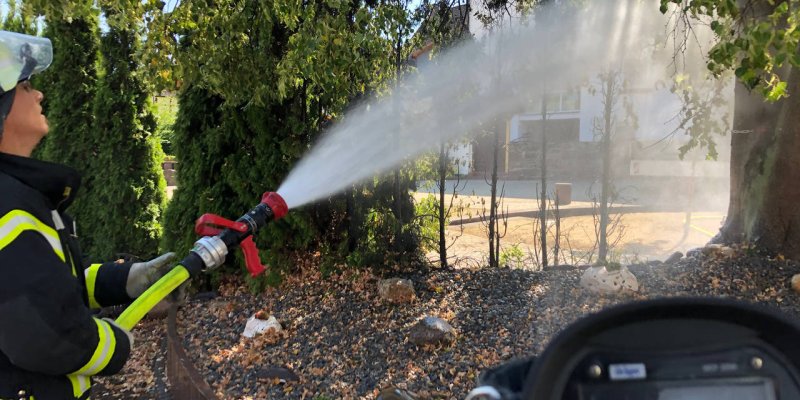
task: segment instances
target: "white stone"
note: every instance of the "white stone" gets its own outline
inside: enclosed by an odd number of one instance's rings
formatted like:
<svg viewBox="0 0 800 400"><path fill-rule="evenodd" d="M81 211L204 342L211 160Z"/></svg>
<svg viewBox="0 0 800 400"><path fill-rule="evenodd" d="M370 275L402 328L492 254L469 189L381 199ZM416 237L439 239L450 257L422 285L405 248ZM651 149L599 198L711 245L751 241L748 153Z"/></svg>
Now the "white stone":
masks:
<svg viewBox="0 0 800 400"><path fill-rule="evenodd" d="M397 304L413 302L416 298L416 294L413 286L413 282L407 279L393 278L385 279L378 282L378 293L381 298L389 302Z"/></svg>
<svg viewBox="0 0 800 400"><path fill-rule="evenodd" d="M437 344L449 344L455 341L457 334L454 328L446 321L438 317L426 316L411 328L408 338L410 342L418 345Z"/></svg>
<svg viewBox="0 0 800 400"><path fill-rule="evenodd" d="M634 275L623 265L619 270L612 271L608 271L605 266L599 266L597 267L591 267L586 270L582 276L580 281L581 287L593 293L612 294L616 294L626 292L637 292L639 288L638 281Z"/></svg>
<svg viewBox="0 0 800 400"><path fill-rule="evenodd" d="M702 249L703 254L714 257L728 258L732 258L735 254L735 250L733 248L719 244L710 244Z"/></svg>
<svg viewBox="0 0 800 400"><path fill-rule="evenodd" d="M797 293L800 293L800 274L795 274L791 279L791 286L793 290Z"/></svg>
<svg viewBox="0 0 800 400"><path fill-rule="evenodd" d="M262 320L253 316L248 319L244 331L242 335L249 338L253 338L254 336L262 334L268 331L273 330L276 332L282 332L282 327L274 316L270 316L268 320Z"/></svg>

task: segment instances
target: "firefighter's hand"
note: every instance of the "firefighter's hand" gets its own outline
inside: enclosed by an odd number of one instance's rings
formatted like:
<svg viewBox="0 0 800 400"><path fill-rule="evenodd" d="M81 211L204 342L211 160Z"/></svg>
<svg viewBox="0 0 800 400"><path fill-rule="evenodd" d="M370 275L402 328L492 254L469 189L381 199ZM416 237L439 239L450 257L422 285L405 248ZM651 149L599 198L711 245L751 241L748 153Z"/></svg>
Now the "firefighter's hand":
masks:
<svg viewBox="0 0 800 400"><path fill-rule="evenodd" d="M132 298L136 298L140 295L169 271L172 265L171 261L175 258L175 253L169 252L147 262L136 263L132 264L127 278L126 289L127 294Z"/></svg>

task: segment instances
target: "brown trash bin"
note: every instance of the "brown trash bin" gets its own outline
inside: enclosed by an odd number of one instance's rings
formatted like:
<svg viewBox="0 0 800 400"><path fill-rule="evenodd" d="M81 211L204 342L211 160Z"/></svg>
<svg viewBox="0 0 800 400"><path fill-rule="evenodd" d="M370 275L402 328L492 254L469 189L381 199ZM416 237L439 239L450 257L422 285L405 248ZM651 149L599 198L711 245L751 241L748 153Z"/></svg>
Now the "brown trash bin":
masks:
<svg viewBox="0 0 800 400"><path fill-rule="evenodd" d="M564 205L569 205L571 202L571 183L555 183L555 191L557 203L559 206Z"/></svg>

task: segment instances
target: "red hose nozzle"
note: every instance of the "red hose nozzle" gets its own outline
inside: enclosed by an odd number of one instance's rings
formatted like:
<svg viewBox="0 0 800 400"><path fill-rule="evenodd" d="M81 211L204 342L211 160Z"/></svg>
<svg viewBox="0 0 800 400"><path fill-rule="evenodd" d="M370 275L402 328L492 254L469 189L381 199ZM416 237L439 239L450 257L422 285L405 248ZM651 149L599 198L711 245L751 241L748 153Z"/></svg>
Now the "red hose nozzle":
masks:
<svg viewBox="0 0 800 400"><path fill-rule="evenodd" d="M261 202L269 207L273 211L274 220L277 220L283 217L288 211L288 207L284 199L276 192L265 192L262 196Z"/></svg>

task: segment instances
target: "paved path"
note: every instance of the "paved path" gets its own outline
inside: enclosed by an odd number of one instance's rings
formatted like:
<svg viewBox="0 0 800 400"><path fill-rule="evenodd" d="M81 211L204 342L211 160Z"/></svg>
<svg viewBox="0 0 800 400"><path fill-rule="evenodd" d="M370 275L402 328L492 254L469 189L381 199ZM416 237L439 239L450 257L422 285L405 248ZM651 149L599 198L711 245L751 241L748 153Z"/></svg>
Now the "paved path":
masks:
<svg viewBox="0 0 800 400"><path fill-rule="evenodd" d="M690 208L695 211L726 211L729 193L728 180L714 179L698 181L693 184L688 179L640 178L619 179L615 184L619 192L619 198L614 204L634 205L648 208L655 207L660 209L683 210ZM600 183L586 180L550 179L547 185L547 194L554 198L555 182L572 184L571 197L573 202L582 202L590 205L593 199L599 199L600 191ZM539 181L531 180L506 180L499 183L506 203L513 204L510 199L538 199L541 185ZM469 179L459 181L447 180L447 193L452 194L455 185L460 196L473 196L489 198L490 194L490 186L482 179ZM418 186L418 193L434 193L438 190L430 183L421 182ZM533 201L527 211L538 209Z"/></svg>

